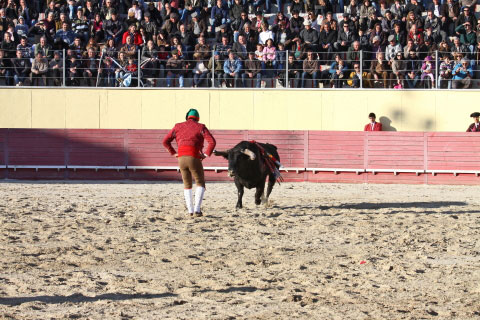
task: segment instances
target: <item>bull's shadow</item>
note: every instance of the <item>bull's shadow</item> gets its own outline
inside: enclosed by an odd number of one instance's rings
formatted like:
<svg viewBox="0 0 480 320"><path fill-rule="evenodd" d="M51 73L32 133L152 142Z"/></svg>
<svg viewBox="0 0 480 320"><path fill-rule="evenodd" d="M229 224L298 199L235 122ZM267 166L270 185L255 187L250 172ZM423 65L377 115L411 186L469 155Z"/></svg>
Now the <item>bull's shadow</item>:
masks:
<svg viewBox="0 0 480 320"><path fill-rule="evenodd" d="M342 204L329 206L325 205L305 205L283 206L274 205L273 208L285 210L292 209L319 210L324 211L334 209L352 209L368 211L368 210L391 209L411 209L420 208L425 209L425 214L440 213L437 211L427 210L430 209L438 209L450 207L464 207L468 205L466 202L456 201L434 201L430 202L388 202L374 203L366 202ZM456 210L448 213L454 214L457 213L480 213L480 210ZM409 210L392 210L389 214L412 212L418 213L420 212ZM441 213L447 214L447 212L443 212Z"/></svg>
<svg viewBox="0 0 480 320"><path fill-rule="evenodd" d="M176 297L177 295L172 293L168 293L154 294L132 294L112 293L108 293L95 296L91 297L80 294L74 294L67 296L43 296L21 297L0 298L0 305L14 306L19 305L25 303L37 301L49 304L78 303L92 302L108 300L115 301L119 301L139 299L154 299L161 298Z"/></svg>

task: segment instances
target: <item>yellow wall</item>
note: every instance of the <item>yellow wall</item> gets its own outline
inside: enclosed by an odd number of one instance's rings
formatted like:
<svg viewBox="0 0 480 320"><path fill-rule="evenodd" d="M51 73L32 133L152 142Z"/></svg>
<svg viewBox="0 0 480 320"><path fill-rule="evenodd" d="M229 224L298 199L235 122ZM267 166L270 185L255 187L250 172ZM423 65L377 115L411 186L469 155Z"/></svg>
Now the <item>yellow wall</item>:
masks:
<svg viewBox="0 0 480 320"><path fill-rule="evenodd" d="M202 120L210 129L292 130L361 130L366 122L368 113L374 112L387 129L401 131L465 131L471 121L469 113L480 110L474 103L480 99L480 91L445 91L423 90L413 91L391 90L336 90L209 90L139 90L135 89L119 90L95 89L33 89L12 88L0 90L0 128L67 128L170 129L175 122L182 121L187 110L192 107L198 108Z"/></svg>

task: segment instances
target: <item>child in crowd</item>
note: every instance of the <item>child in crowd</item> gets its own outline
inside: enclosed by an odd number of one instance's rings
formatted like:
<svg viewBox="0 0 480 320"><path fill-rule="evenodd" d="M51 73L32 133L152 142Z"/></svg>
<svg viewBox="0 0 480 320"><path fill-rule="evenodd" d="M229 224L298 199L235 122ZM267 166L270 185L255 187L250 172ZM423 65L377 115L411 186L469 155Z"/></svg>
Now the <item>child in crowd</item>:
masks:
<svg viewBox="0 0 480 320"><path fill-rule="evenodd" d="M442 87L443 83L447 82L447 88L450 89L452 85L451 82L453 67L453 63L448 55L446 55L443 60L439 67L439 71L438 88Z"/></svg>
<svg viewBox="0 0 480 320"><path fill-rule="evenodd" d="M421 68L421 81L424 81L425 78L429 78L430 82L426 84L431 88L435 88L434 71L435 68L433 63L432 62L432 57L430 56L425 57L425 58Z"/></svg>

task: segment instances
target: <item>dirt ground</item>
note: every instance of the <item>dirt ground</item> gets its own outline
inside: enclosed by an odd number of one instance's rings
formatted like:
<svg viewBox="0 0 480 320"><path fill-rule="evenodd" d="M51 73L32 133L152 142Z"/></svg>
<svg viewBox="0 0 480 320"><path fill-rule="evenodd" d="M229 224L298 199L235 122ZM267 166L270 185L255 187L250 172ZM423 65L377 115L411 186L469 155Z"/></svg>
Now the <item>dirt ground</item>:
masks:
<svg viewBox="0 0 480 320"><path fill-rule="evenodd" d="M0 318L13 319L475 319L480 319L480 186L351 185L341 184L286 183L274 188L269 207L253 205L253 190L245 192L244 209L235 211L236 191L234 183L208 183L203 208L206 217L191 219L185 215L182 185L177 183L36 183L2 182L0 188Z"/></svg>

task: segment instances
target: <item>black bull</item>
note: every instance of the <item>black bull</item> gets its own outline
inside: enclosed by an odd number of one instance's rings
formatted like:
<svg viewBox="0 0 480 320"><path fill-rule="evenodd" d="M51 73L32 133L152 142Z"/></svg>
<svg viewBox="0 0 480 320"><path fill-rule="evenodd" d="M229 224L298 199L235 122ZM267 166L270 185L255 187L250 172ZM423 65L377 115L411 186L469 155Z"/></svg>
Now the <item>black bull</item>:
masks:
<svg viewBox="0 0 480 320"><path fill-rule="evenodd" d="M255 197L255 204L259 205L264 194L265 184L268 175L268 184L266 198L267 202L276 180L275 175L265 163L265 156L255 142L242 141L232 148L225 151L214 151L215 156L222 156L228 160L228 172L229 176L233 177L238 193L238 200L235 208L242 208L242 199L244 192L244 187L249 189L256 188ZM268 153L280 161L276 146L271 144L257 143L264 149L265 153ZM279 165L275 164L278 170Z"/></svg>

